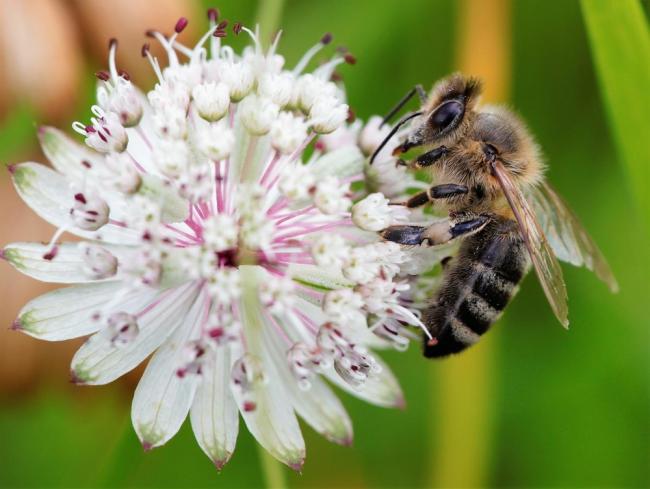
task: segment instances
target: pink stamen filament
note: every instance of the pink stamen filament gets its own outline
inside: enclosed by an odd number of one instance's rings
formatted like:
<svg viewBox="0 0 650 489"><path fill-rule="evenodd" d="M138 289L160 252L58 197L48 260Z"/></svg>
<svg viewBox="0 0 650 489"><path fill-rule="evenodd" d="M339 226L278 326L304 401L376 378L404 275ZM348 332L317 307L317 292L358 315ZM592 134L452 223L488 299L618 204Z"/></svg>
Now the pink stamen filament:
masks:
<svg viewBox="0 0 650 489"><path fill-rule="evenodd" d="M310 229L299 230L297 231L276 237L273 241L274 243L306 234L322 231L339 227L348 226L353 226L351 219L347 218L338 222L329 223L319 226L315 226Z"/></svg>
<svg viewBox="0 0 650 489"><path fill-rule="evenodd" d="M284 216L277 216L276 219L280 219L276 223L276 227L286 221L304 214L307 214L316 209L315 205L311 205L302 209L292 212Z"/></svg>

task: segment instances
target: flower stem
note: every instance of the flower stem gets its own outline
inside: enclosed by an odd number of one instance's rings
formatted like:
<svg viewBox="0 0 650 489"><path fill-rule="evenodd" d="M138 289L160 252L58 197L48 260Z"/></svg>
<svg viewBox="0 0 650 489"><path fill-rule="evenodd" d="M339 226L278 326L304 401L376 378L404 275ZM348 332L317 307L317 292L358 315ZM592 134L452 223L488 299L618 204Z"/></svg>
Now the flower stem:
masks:
<svg viewBox="0 0 650 489"><path fill-rule="evenodd" d="M261 468L264 477L265 487L269 489L284 489L288 487L285 480L284 468L281 463L274 458L260 445L258 443L258 450Z"/></svg>
<svg viewBox="0 0 650 489"><path fill-rule="evenodd" d="M284 0L259 0L256 18L260 28L260 41L263 47L267 47L271 41L271 35L278 29L282 14L284 4Z"/></svg>
<svg viewBox="0 0 650 489"><path fill-rule="evenodd" d="M433 401L438 407L435 419L440 420L430 426L434 457L431 487L486 487L490 485L490 457L494 426L497 377L495 366L499 352L499 338L490 333L476 346L456 357L435 366L435 373L432 377L434 397ZM490 102L502 102L507 98L510 82L510 0L464 0L458 3L459 9L457 67L461 72L479 76L485 83L485 98ZM476 49L477 45L483 46L481 50Z"/></svg>

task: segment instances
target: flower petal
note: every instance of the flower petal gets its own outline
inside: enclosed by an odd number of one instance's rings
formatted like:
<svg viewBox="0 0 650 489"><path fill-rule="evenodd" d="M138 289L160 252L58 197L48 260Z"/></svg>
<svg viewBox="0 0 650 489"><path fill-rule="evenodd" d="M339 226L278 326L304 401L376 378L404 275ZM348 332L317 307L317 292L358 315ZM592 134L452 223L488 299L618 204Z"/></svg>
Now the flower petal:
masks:
<svg viewBox="0 0 650 489"><path fill-rule="evenodd" d="M100 154L83 144L77 142L72 139L63 132L53 127L45 126L39 128L39 138L42 150L55 169L65 175L81 181L85 170L83 162L89 162L92 166L101 164L103 158Z"/></svg>
<svg viewBox="0 0 650 489"><path fill-rule="evenodd" d="M327 370L324 374L329 381L356 397L369 403L384 407L403 408L405 404L404 397L398 382L391 370L376 354L372 353L374 359L381 370L370 375L363 385L357 388L352 386L346 382L335 372L333 367Z"/></svg>
<svg viewBox="0 0 650 489"><path fill-rule="evenodd" d="M198 339L201 332L201 317L207 315L209 304L205 299L205 295L200 294L180 325L163 345L152 357L134 393L131 414L133 425L143 446L147 450L162 445L175 435L187 416L193 401L195 392L200 379L197 374L189 374L182 378L177 375L177 370L183 366L185 351L188 342Z"/></svg>
<svg viewBox="0 0 650 489"><path fill-rule="evenodd" d="M277 370L280 374L295 410L312 428L329 440L342 445L350 445L353 437L352 422L339 399L320 377L316 375L309 380L311 385L307 392L300 389L296 380L290 372L286 361L281 361L276 363ZM267 327L264 331L264 347L269 350L274 358L284 360L286 356L286 350L281 343L280 337Z"/></svg>
<svg viewBox="0 0 650 489"><path fill-rule="evenodd" d="M363 171L363 167L364 157L358 147L351 145L326 153L308 166L316 176L320 178L331 175L340 178L344 178L359 174Z"/></svg>
<svg viewBox="0 0 650 489"><path fill-rule="evenodd" d="M139 236L136 231L111 224L107 224L95 232L83 230L72 226L69 216L69 209L74 200L74 192L63 175L41 164L30 162L12 166L11 171L14 184L21 198L42 218L57 227L68 227L69 231L79 236L86 238L121 244L137 244Z"/></svg>
<svg viewBox="0 0 650 489"><path fill-rule="evenodd" d="M290 276L296 281L317 289L326 290L333 290L352 286L355 284L348 280L339 272L335 270L329 270L313 265L305 264L291 263L288 268L287 273Z"/></svg>
<svg viewBox="0 0 650 489"><path fill-rule="evenodd" d="M249 430L261 445L276 458L295 470L300 470L305 459L305 446L298 422L287 392L269 352L264 348L262 336L264 329L273 327L262 318L262 308L258 295L258 285L263 278L259 267L251 266L241 266L240 271L242 278L243 292L240 309L249 353L261 361L268 383L254 385L253 392L256 406L254 410L241 410L245 422ZM233 393L240 406L244 403L239 388L234 388Z"/></svg>
<svg viewBox="0 0 650 489"><path fill-rule="evenodd" d="M90 334L98 330L101 326L100 322L92 320L92 316L102 304L108 303L123 286L120 282L107 282L69 287L59 289L40 296L27 303L21 310L18 317L14 323L14 328L37 338L50 341L60 341Z"/></svg>
<svg viewBox="0 0 650 489"><path fill-rule="evenodd" d="M238 432L239 420L239 412L230 388L230 373L234 358L229 346L223 346L216 349L203 366L202 380L196 392L194 401L190 413L191 424L197 441L202 449L214 463L218 469L222 468L229 460L235 448Z"/></svg>
<svg viewBox="0 0 650 489"><path fill-rule="evenodd" d="M162 292L150 301L154 306L144 313L138 318L139 332L133 341L122 347L116 348L101 330L86 341L74 356L71 367L73 380L79 383L98 385L109 383L132 369L140 363L166 340L183 321L196 296L197 288L193 282L180 287Z"/></svg>
<svg viewBox="0 0 650 489"><path fill-rule="evenodd" d="M21 272L31 277L41 281L53 283L86 283L97 282L97 280L89 277L84 270L83 254L78 243L65 243L57 245L57 253L55 258L50 260L44 259L43 255L51 250L51 246L37 243L20 242L10 244L0 251L0 255ZM129 248L114 246L107 244L103 246L114 255L118 256Z"/></svg>

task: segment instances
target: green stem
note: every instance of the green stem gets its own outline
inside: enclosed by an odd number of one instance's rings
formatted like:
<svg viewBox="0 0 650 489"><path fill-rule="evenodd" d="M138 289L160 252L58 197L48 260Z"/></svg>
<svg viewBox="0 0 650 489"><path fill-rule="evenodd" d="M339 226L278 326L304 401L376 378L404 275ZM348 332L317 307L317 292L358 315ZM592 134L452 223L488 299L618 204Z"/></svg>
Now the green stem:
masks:
<svg viewBox="0 0 650 489"><path fill-rule="evenodd" d="M258 7L256 18L260 28L260 41L263 46L269 46L271 39L271 37L279 27L285 0L260 0Z"/></svg>
<svg viewBox="0 0 650 489"><path fill-rule="evenodd" d="M258 444L258 450L261 467L265 483L265 487L269 489L284 489L288 487L286 481L283 465L270 455L262 446Z"/></svg>

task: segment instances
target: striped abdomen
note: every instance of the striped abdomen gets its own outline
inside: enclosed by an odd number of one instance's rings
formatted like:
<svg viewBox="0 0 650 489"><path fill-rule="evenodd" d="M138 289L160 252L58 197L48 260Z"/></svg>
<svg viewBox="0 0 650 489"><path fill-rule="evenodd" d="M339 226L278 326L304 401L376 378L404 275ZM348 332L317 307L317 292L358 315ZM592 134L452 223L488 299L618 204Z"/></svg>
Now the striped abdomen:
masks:
<svg viewBox="0 0 650 489"><path fill-rule="evenodd" d="M458 352L475 343L499 316L515 292L519 283L528 269L528 254L514 221L500 219L491 222L479 232L464 239L457 256L453 258L445 272L442 284L432 304L424 311L423 321L435 339L434 343L425 340L424 354L428 357L440 357Z"/></svg>

